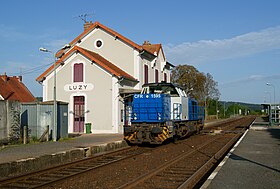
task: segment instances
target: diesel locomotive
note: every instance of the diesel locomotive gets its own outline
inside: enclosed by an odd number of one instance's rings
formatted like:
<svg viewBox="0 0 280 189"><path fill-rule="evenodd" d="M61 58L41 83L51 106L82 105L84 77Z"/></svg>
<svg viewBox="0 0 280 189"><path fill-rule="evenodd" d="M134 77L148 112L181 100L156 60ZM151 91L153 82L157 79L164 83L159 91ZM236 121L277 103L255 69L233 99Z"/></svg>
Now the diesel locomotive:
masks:
<svg viewBox="0 0 280 189"><path fill-rule="evenodd" d="M131 109L132 107L130 118L131 125L124 125L124 139L131 144L140 144L144 143L155 144L161 144L169 139L174 139L174 140L188 136L194 133L198 133L204 127L204 111L203 107L199 106L196 100L187 96L186 92L180 87L171 83L152 83L143 85L143 88L140 94L134 94Z"/></svg>

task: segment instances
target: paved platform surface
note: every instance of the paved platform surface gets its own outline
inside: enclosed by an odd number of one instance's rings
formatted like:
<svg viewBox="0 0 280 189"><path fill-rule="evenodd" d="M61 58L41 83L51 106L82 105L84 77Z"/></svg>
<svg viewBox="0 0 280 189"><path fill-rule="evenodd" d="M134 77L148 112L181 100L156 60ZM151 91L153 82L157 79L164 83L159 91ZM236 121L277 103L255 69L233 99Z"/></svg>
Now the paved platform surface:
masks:
<svg viewBox="0 0 280 189"><path fill-rule="evenodd" d="M245 189L252 188L257 189L280 188L280 126L275 126L271 127L258 118L251 127L240 143L225 162L222 162L201 188L214 189Z"/></svg>
<svg viewBox="0 0 280 189"><path fill-rule="evenodd" d="M96 146L113 142L118 141L123 141L123 134L84 134L78 137L70 138L69 140L53 142L53 141L40 143L23 145L14 146L10 146L0 149L0 164L3 163L15 161L23 159L34 158L39 157L44 155L53 154L64 151L72 150L85 147L92 146Z"/></svg>

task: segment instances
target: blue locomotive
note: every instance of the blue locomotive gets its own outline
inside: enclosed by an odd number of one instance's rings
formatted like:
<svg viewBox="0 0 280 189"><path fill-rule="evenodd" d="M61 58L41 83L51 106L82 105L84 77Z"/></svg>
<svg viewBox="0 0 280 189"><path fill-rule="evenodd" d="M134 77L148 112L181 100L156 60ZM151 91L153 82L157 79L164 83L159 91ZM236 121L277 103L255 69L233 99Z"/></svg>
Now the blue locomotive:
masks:
<svg viewBox="0 0 280 189"><path fill-rule="evenodd" d="M203 107L198 106L198 102L194 99L189 97L182 88L171 83L153 83L144 85L141 94L134 94L133 98L131 116L131 125L124 125L124 139L131 144L140 144L144 143L157 144L161 144L169 139L175 139L185 137L194 133L198 133L204 127L204 111Z"/></svg>

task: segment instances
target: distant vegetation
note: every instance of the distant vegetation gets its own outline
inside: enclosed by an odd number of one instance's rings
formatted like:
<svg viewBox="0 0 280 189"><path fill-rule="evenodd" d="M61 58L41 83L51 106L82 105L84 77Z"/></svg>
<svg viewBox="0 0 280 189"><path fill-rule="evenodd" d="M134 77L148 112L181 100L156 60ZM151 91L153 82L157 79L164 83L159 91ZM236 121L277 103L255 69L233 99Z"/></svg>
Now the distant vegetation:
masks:
<svg viewBox="0 0 280 189"><path fill-rule="evenodd" d="M210 73L206 74L197 70L194 66L188 65L178 65L172 70L171 77L171 82L177 84L183 88L187 92L189 96L193 97L198 100L199 104L205 107L205 111L206 117L218 118L225 118L238 115L254 115L261 114L262 106L257 104L253 104L236 102L229 102L219 101L220 95L218 88L218 83L214 79Z"/></svg>
<svg viewBox="0 0 280 189"><path fill-rule="evenodd" d="M218 115L219 118L226 118L238 115L260 115L262 112L262 106L259 104L253 104L238 102L229 102L221 101L211 100L208 107L208 114L211 115Z"/></svg>

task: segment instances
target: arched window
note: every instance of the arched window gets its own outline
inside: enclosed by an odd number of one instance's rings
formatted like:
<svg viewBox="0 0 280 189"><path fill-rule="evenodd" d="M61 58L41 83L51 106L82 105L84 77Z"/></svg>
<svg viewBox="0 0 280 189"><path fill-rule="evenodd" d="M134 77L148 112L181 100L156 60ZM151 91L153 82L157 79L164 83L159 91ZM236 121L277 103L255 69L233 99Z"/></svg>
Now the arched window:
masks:
<svg viewBox="0 0 280 189"><path fill-rule="evenodd" d="M83 82L83 63L77 63L75 64L74 65L74 82Z"/></svg>

